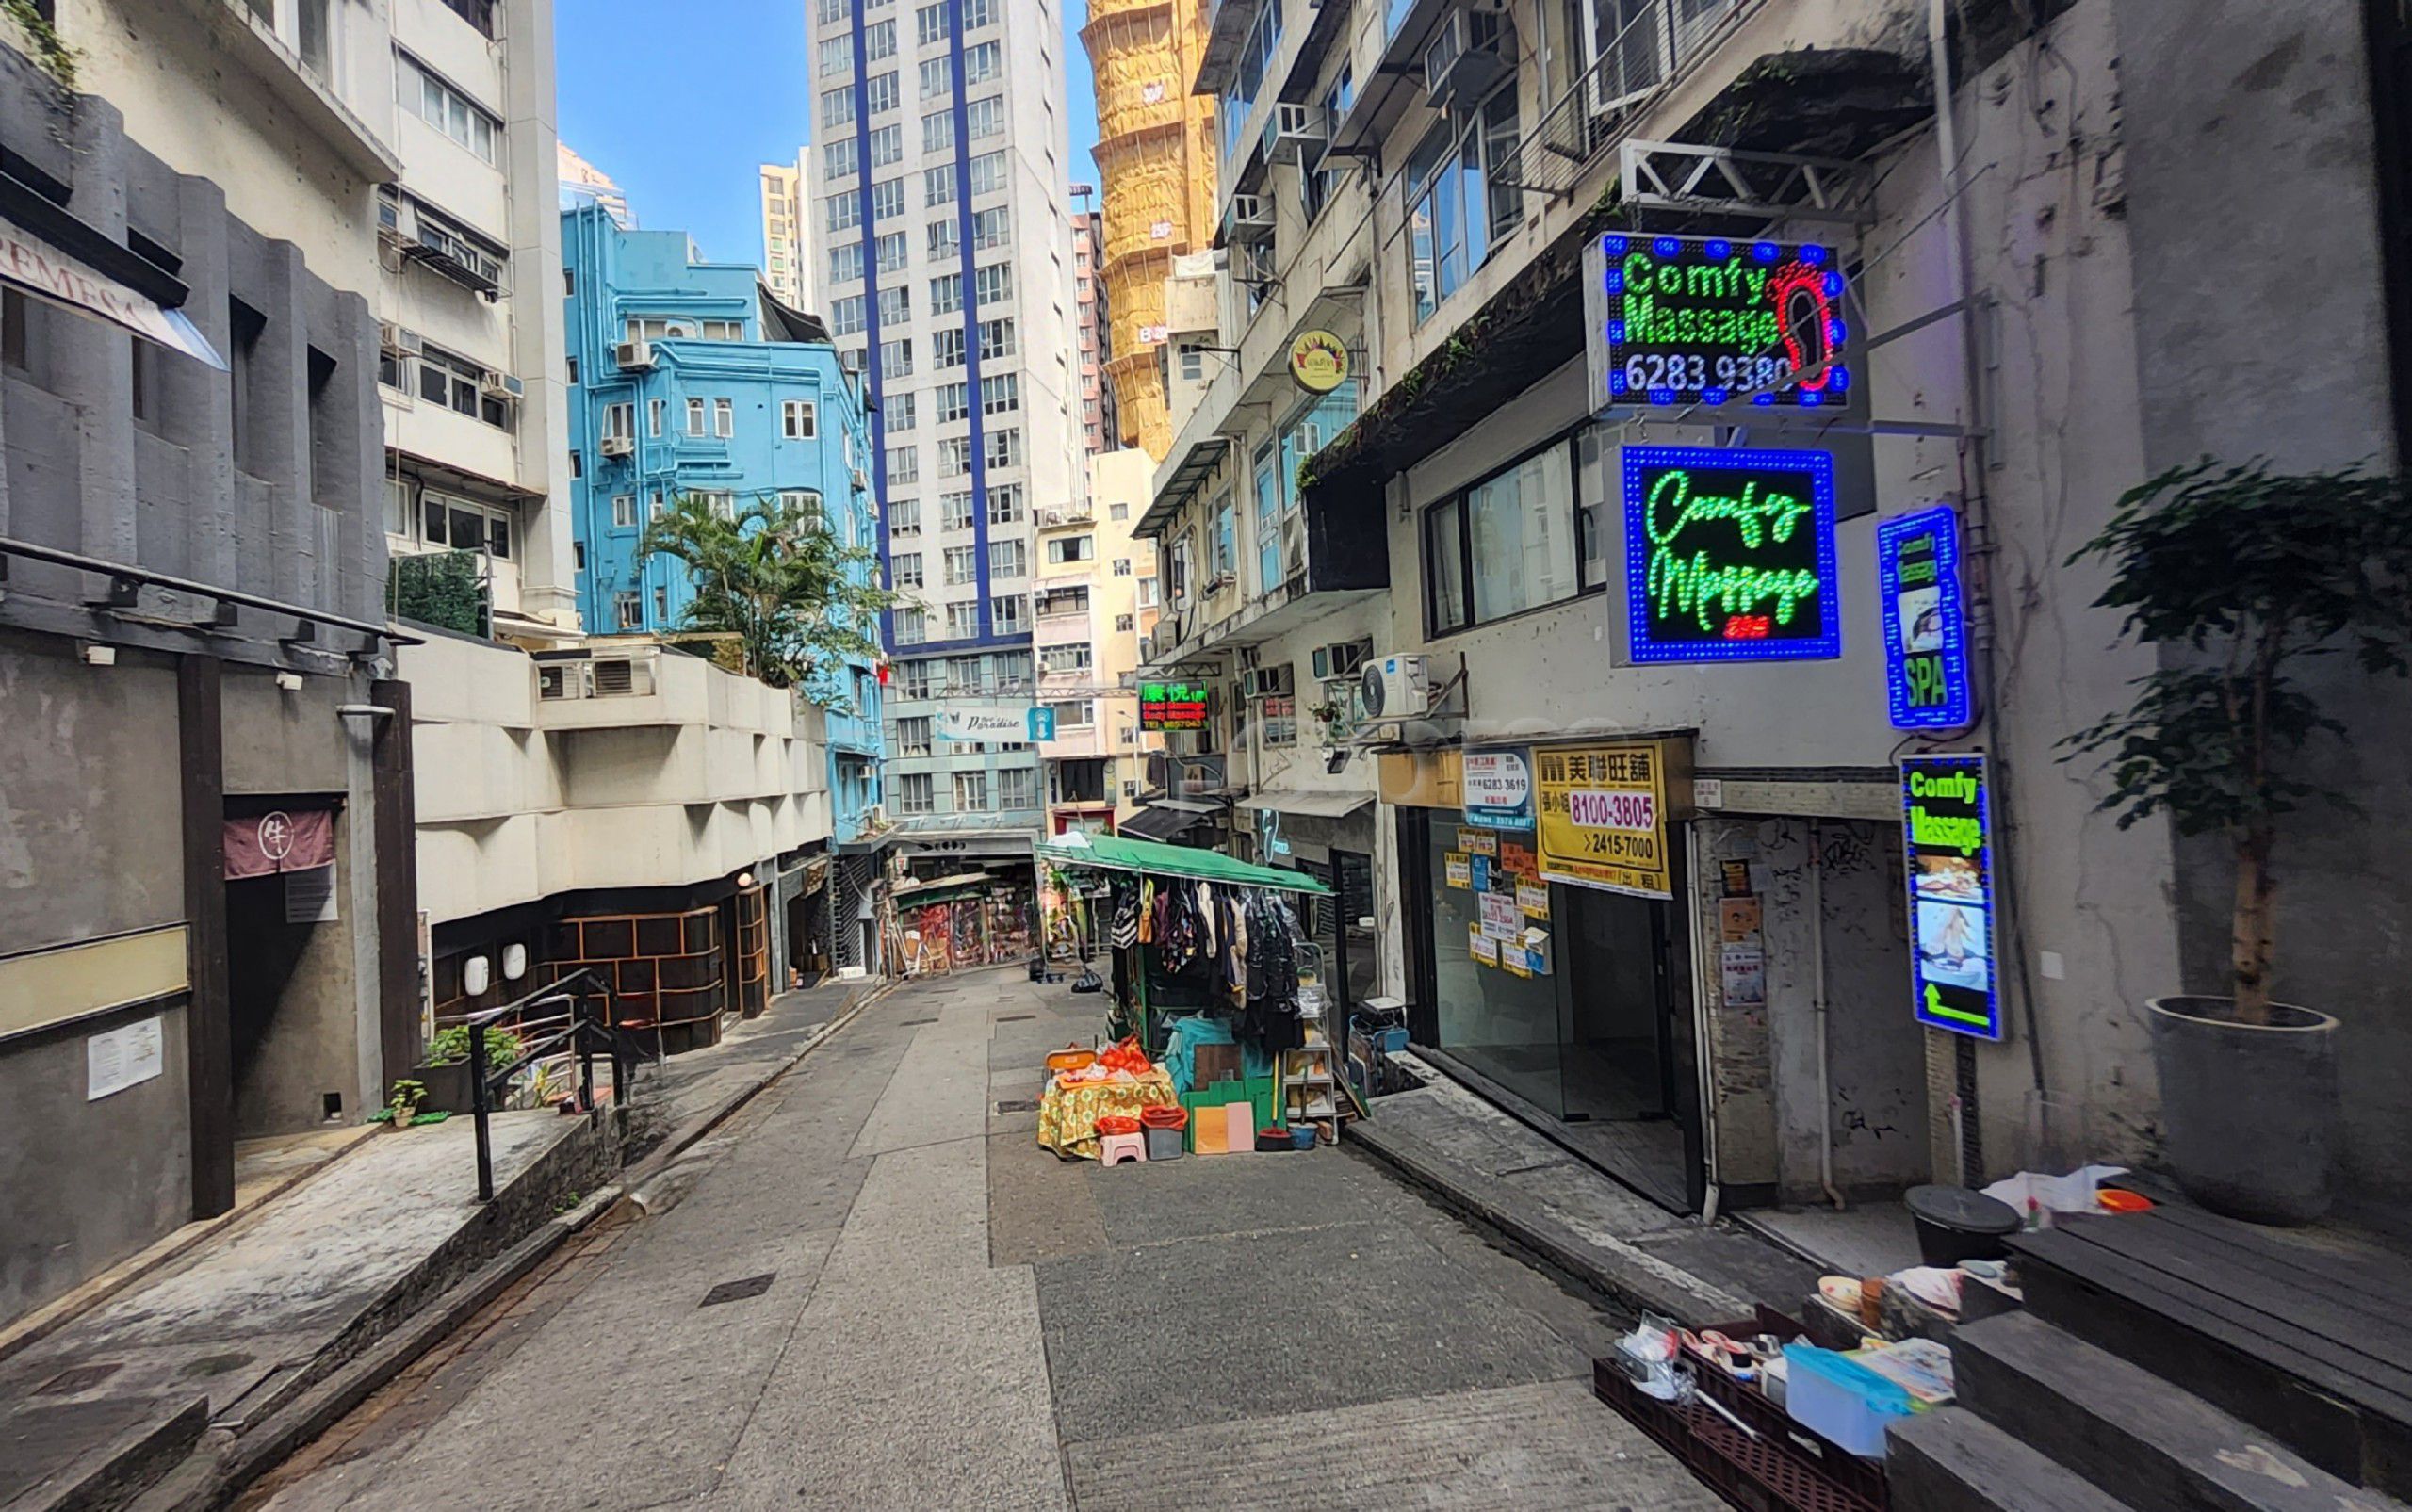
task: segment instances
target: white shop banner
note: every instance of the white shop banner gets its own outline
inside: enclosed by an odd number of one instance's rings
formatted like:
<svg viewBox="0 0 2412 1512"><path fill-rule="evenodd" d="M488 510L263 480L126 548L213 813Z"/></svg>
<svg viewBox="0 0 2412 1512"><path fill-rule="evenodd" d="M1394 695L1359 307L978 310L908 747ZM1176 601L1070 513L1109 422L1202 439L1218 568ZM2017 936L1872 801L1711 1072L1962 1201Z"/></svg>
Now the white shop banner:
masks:
<svg viewBox="0 0 2412 1512"><path fill-rule="evenodd" d="M937 714L937 731L941 738L960 741L1023 742L1029 740L1030 708L1024 706L1007 707L943 707Z"/></svg>

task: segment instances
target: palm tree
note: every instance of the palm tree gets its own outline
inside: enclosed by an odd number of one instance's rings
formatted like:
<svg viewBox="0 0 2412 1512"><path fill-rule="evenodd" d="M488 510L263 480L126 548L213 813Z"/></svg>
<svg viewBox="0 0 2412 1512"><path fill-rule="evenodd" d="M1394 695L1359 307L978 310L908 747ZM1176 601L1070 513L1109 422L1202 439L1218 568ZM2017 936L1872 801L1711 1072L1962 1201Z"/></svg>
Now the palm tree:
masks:
<svg viewBox="0 0 2412 1512"><path fill-rule="evenodd" d="M878 657L877 617L899 598L878 585L876 553L840 541L817 505L795 504L766 494L726 514L709 498L686 493L649 525L640 545L641 558L661 553L684 561L695 591L682 615L683 627L731 637L741 652L744 673L781 689L813 679L818 701L843 708L850 704L839 678L813 678L850 658Z"/></svg>

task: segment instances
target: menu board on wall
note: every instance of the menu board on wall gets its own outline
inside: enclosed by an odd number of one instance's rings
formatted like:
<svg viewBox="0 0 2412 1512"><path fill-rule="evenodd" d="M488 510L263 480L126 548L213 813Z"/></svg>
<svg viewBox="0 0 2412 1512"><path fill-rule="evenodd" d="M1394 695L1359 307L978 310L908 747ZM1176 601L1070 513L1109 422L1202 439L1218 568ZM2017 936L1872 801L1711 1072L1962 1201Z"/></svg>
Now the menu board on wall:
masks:
<svg viewBox="0 0 2412 1512"><path fill-rule="evenodd" d="M2003 1035L1995 969L1989 794L1985 757L1975 755L1906 756L1901 763L1915 1018L1930 1027L1997 1042Z"/></svg>

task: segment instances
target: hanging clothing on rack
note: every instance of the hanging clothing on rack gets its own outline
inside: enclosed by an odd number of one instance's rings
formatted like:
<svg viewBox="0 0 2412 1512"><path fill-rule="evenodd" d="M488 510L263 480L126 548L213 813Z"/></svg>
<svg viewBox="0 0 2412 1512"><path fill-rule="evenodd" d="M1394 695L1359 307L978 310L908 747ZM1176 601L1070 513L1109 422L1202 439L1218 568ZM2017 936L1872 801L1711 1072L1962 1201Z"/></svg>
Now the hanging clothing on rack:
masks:
<svg viewBox="0 0 2412 1512"><path fill-rule="evenodd" d="M1260 892L1246 925L1247 937L1246 999L1242 1023L1243 1034L1258 1039L1269 1053L1300 1048L1305 1043L1304 1025L1299 1014L1296 944L1288 911L1282 903Z"/></svg>
<svg viewBox="0 0 2412 1512"><path fill-rule="evenodd" d="M1113 913L1109 938L1116 949L1128 949L1139 942L1141 932L1140 899L1144 885L1135 879L1121 878L1114 886Z"/></svg>

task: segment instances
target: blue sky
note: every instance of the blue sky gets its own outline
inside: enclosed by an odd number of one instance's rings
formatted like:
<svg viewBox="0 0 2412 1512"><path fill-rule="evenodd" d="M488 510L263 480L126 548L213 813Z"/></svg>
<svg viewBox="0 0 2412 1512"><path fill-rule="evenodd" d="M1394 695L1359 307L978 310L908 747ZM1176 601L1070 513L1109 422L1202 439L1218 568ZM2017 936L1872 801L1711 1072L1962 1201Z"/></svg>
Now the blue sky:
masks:
<svg viewBox="0 0 2412 1512"><path fill-rule="evenodd" d="M567 144L619 182L644 227L687 230L713 260L758 263L761 254L756 168L764 161L789 161L810 138L814 88L805 41L807 0L556 0L560 134ZM1064 0L1064 58L1072 149L1069 180L1094 183L1095 99L1088 61L1076 34L1085 20L1086 0Z"/></svg>

